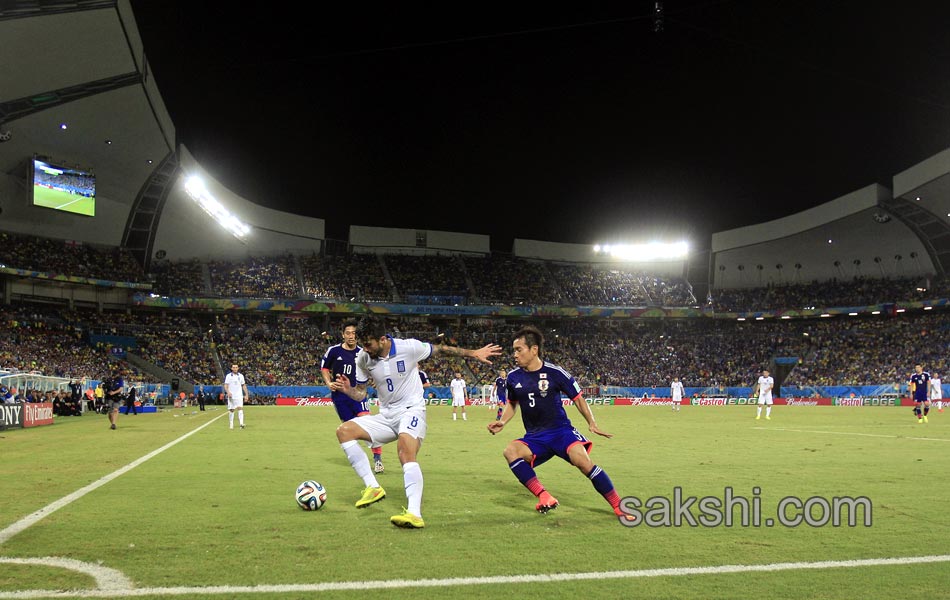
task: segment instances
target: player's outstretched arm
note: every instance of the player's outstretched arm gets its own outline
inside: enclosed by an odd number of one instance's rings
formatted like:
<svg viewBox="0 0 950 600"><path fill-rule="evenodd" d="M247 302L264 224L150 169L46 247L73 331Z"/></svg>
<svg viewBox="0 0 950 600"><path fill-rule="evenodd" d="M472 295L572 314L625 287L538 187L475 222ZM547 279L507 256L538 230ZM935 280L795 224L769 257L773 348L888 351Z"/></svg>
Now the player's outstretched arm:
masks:
<svg viewBox="0 0 950 600"><path fill-rule="evenodd" d="M460 356L466 358L473 358L483 363L492 364L489 358L502 355L502 348L495 344L489 344L476 350L462 348L458 347L441 345L433 346L433 354L438 353L453 356Z"/></svg>
<svg viewBox="0 0 950 600"><path fill-rule="evenodd" d="M600 430L595 421L589 406L588 405L582 394L578 394L572 401L577 409L587 422L589 427L589 432L605 437L610 438L614 435L601 430Z"/></svg>
<svg viewBox="0 0 950 600"><path fill-rule="evenodd" d="M501 431L505 426L516 414L516 405L509 401L504 410L500 420L490 422L487 427L488 431L493 435Z"/></svg>

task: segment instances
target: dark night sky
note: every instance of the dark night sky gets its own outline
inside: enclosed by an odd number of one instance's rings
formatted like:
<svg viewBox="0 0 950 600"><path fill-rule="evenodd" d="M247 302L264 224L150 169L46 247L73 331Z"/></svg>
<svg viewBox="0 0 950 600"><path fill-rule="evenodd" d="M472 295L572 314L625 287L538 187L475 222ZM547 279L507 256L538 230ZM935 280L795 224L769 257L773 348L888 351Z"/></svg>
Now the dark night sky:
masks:
<svg viewBox="0 0 950 600"><path fill-rule="evenodd" d="M327 219L327 237L344 238L349 224L420 228L494 234L496 248L510 250L510 237L582 243L686 237L703 246L712 232L781 217L827 201L876 181L890 187L892 175L950 146L950 2L664 1L664 31L653 32L653 2L633 0L556 10L547 4L456 2L357 4L331 8L320 2L276 10L265 3L245 12L217 2L132 1L152 70L182 141L213 176L237 193L261 205Z"/></svg>

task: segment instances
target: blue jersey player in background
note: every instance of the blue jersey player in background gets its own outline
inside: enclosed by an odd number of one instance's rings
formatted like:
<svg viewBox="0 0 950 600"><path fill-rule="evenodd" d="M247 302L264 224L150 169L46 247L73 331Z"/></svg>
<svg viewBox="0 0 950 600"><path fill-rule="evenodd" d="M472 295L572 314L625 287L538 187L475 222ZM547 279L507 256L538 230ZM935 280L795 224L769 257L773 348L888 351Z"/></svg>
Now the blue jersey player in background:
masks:
<svg viewBox="0 0 950 600"><path fill-rule="evenodd" d="M500 420L489 423L488 430L493 434L500 432L515 415L520 406L526 432L524 436L509 443L503 453L513 473L523 485L537 497L536 511L543 513L558 507L558 500L551 495L538 480L534 469L556 455L576 467L592 482L594 487L607 501L619 519L630 520L620 507L620 498L607 474L590 460L589 455L592 443L574 428L563 407L562 393L570 399L587 422L590 432L608 438L613 436L599 429L577 383L572 376L561 368L542 360L543 336L537 328L529 326L516 332L513 344L514 358L518 368L508 373L506 384L508 404Z"/></svg>
<svg viewBox="0 0 950 600"><path fill-rule="evenodd" d="M507 372L504 370L500 370L493 386L492 395L495 399L497 406L496 421L500 420L507 402L507 393L506 386Z"/></svg>
<svg viewBox="0 0 950 600"><path fill-rule="evenodd" d="M357 323L353 321L345 321L342 326L341 334L344 342L329 347L321 360L321 374L325 383L331 389L331 398L338 415L343 423L356 417L370 414L366 398L362 401L356 401L340 390L340 384L336 382L337 376L341 375L347 378L352 386L356 387L355 372L355 359L361 348L357 345L356 336ZM381 458L382 447L378 446L371 446L374 457L374 472L381 473L385 470Z"/></svg>
<svg viewBox="0 0 950 600"><path fill-rule="evenodd" d="M918 364L915 367L915 373L911 376L909 385L912 396L915 403L914 413L918 419L918 423L927 423L930 406L930 374L922 369L922 365Z"/></svg>

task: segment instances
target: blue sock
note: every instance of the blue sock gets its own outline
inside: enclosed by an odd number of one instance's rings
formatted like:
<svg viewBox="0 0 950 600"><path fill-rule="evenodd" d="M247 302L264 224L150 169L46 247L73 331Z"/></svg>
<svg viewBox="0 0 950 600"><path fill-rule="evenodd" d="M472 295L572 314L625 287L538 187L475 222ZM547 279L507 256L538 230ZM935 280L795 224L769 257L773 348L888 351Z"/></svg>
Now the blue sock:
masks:
<svg viewBox="0 0 950 600"><path fill-rule="evenodd" d="M529 463L522 459L518 459L508 465L514 474L523 485L527 485L527 483L536 477L536 473Z"/></svg>
<svg viewBox="0 0 950 600"><path fill-rule="evenodd" d="M608 493L615 488L614 487L612 482L606 473L599 467L595 465L591 471L587 476L592 482L597 492L603 495Z"/></svg>

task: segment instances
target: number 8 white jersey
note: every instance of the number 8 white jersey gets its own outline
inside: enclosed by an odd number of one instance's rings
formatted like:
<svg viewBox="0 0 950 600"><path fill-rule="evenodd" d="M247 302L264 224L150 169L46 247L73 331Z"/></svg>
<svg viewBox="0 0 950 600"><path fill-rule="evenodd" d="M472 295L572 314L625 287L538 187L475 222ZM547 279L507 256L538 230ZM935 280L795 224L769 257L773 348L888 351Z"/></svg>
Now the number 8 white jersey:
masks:
<svg viewBox="0 0 950 600"><path fill-rule="evenodd" d="M379 395L380 413L390 414L407 409L425 407L424 390L418 371L417 363L429 357L432 351L431 345L415 339L390 338L391 346L389 354L381 359L372 358L365 350L361 350L356 358L356 384L366 384L371 377Z"/></svg>

